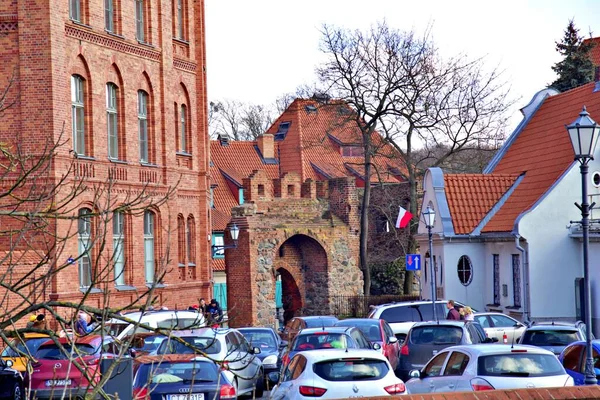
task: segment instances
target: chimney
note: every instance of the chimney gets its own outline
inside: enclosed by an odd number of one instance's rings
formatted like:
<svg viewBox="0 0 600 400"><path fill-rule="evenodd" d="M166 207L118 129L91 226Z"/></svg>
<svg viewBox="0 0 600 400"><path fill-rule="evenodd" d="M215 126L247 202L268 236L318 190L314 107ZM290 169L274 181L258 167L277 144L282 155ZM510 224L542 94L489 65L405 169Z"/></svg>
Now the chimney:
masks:
<svg viewBox="0 0 600 400"><path fill-rule="evenodd" d="M221 146L228 146L229 144L229 138L228 134L224 133L220 133L218 136L218 140L219 140Z"/></svg>
<svg viewBox="0 0 600 400"><path fill-rule="evenodd" d="M257 143L260 151L264 159L275 159L274 146L274 136L271 134L263 134L257 137Z"/></svg>

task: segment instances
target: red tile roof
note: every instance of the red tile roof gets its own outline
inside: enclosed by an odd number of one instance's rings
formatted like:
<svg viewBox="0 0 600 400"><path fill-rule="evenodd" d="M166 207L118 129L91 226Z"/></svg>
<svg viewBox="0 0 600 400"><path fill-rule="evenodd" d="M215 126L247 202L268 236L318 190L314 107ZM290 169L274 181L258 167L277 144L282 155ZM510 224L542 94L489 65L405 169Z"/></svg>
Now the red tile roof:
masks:
<svg viewBox="0 0 600 400"><path fill-rule="evenodd" d="M472 232L493 207L514 183L520 174L444 174L444 181L445 192L452 219L455 234L467 234Z"/></svg>
<svg viewBox="0 0 600 400"><path fill-rule="evenodd" d="M600 121L600 92L593 92L596 83L592 82L583 86L547 98L542 104L525 127L516 138L494 169L492 174L518 174L525 172L524 178L501 208L484 228L482 232L504 232L511 231L518 216L523 212L531 208L552 186L573 163L574 155L565 127L576 119L584 104L593 119Z"/></svg>
<svg viewBox="0 0 600 400"><path fill-rule="evenodd" d="M226 270L225 259L223 258L219 259L211 259L211 264L213 271L224 271Z"/></svg>
<svg viewBox="0 0 600 400"><path fill-rule="evenodd" d="M590 52L590 57L592 61L592 63L596 66L600 66L600 37L595 37L597 38L592 38L584 40L583 44L584 43L590 42L594 44L594 46Z"/></svg>

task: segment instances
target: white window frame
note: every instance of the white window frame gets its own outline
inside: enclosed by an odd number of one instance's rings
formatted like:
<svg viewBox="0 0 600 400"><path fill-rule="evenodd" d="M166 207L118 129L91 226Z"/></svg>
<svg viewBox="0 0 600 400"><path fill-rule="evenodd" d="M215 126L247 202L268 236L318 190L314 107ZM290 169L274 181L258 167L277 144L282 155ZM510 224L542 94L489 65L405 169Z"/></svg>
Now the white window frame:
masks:
<svg viewBox="0 0 600 400"><path fill-rule="evenodd" d="M71 20L78 22L82 22L81 17L81 0L69 0L69 16Z"/></svg>
<svg viewBox="0 0 600 400"><path fill-rule="evenodd" d="M177 2L177 36L180 40L184 40L184 16L183 14L184 10L184 6L183 1L185 0L176 0Z"/></svg>
<svg viewBox="0 0 600 400"><path fill-rule="evenodd" d="M78 75L71 75L71 93L72 117L73 149L77 155L86 155L85 138L85 86L84 79Z"/></svg>
<svg viewBox="0 0 600 400"><path fill-rule="evenodd" d="M149 163L149 151L148 128L148 102L149 96L144 90L138 90L138 130L139 134L140 154L140 161L144 163Z"/></svg>
<svg viewBox="0 0 600 400"><path fill-rule="evenodd" d="M113 215L113 257L114 271L115 285L120 286L126 285L125 268L125 216L124 212L115 212Z"/></svg>
<svg viewBox="0 0 600 400"><path fill-rule="evenodd" d="M106 87L106 101L107 123L108 149L108 155L109 159L118 160L119 158L119 146L118 123L118 87L113 83L108 83Z"/></svg>
<svg viewBox="0 0 600 400"><path fill-rule="evenodd" d="M78 213L78 272L80 288L85 289L90 287L92 283L92 272L91 257L90 253L91 249L91 229L92 225L91 218L91 210L87 208L81 208Z"/></svg>
<svg viewBox="0 0 600 400"><path fill-rule="evenodd" d="M105 10L105 30L109 32L114 33L115 18L114 17L114 1L116 0L104 0Z"/></svg>
<svg viewBox="0 0 600 400"><path fill-rule="evenodd" d="M144 0L135 0L135 9L136 31L136 36L137 40L141 42L145 42L145 24L144 5Z"/></svg>
<svg viewBox="0 0 600 400"><path fill-rule="evenodd" d="M185 153L187 152L186 127L187 112L187 108L185 104L182 104L180 108L180 139L179 137L180 145L180 151Z"/></svg>
<svg viewBox="0 0 600 400"><path fill-rule="evenodd" d="M144 213L144 263L145 279L147 284L150 284L154 283L155 277L155 214L149 210Z"/></svg>

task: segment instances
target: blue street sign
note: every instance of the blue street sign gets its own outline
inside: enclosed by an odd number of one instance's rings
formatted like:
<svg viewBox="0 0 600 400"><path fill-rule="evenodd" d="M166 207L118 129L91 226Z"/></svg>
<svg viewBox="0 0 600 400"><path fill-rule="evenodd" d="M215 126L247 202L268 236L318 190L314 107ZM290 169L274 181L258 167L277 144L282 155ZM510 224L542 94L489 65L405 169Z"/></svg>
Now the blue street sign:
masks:
<svg viewBox="0 0 600 400"><path fill-rule="evenodd" d="M420 271L421 269L420 255L418 254L406 254L406 270L411 271Z"/></svg>

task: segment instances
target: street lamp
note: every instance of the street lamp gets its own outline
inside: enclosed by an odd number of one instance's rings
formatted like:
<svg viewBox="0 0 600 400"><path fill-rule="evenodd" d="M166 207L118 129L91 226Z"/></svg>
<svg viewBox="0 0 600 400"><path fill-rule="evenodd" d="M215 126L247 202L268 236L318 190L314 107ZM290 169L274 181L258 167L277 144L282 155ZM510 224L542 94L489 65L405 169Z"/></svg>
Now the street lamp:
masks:
<svg viewBox="0 0 600 400"><path fill-rule="evenodd" d="M233 241L233 244L227 245L213 245L211 246L214 254L215 251L223 250L231 248L237 248L239 233L239 227L234 223L229 229L230 235Z"/></svg>
<svg viewBox="0 0 600 400"><path fill-rule="evenodd" d="M585 381L585 385L596 385L597 381L594 369L594 364L591 340L592 322L591 299L591 284L589 274L589 256L588 252L589 242L589 216L591 210L596 203L588 204L588 195L587 179L588 171L588 162L593 159L593 155L596 145L600 128L595 121L590 118L589 114L584 106L582 111L577 119L571 124L566 126L575 154L575 160L580 161L580 171L582 179L582 201L581 205L574 203L581 210L582 218L581 223L583 235L583 269L585 289L584 301L585 313L586 335L586 348Z"/></svg>
<svg viewBox="0 0 600 400"><path fill-rule="evenodd" d="M426 210L422 212L423 219L425 224L428 231L429 247L429 260L430 276L432 296L431 298L433 311L433 316L435 321L439 320L437 317L436 304L436 292L435 275L433 263L433 252L432 250L433 246L432 234L432 230L434 226L435 218L435 211L428 205Z"/></svg>

